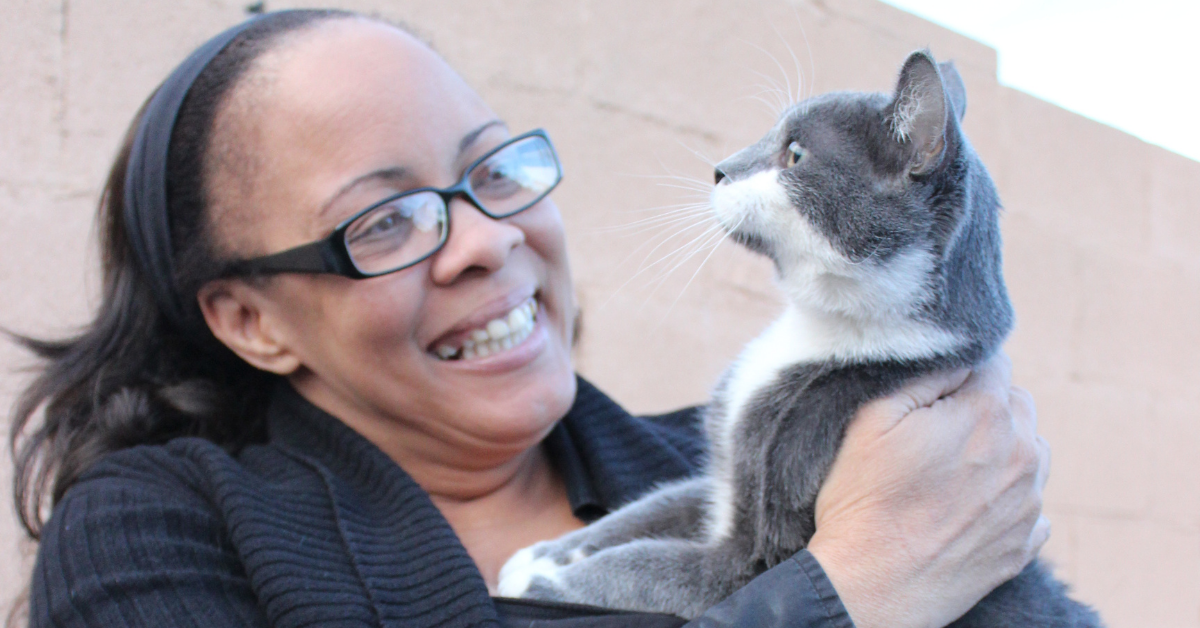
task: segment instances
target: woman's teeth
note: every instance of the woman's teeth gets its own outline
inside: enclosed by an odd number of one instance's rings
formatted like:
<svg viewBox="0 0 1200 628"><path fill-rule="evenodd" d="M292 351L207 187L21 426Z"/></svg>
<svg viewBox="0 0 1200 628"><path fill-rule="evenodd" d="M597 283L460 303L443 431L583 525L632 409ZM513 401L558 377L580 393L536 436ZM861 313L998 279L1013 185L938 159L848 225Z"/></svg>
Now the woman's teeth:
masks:
<svg viewBox="0 0 1200 628"><path fill-rule="evenodd" d="M467 360L479 357L484 357L505 351L519 344L529 336L535 326L537 311L537 301L532 298L513 309L504 316L490 321L483 327L471 331L460 347L442 344L435 349L435 353L441 360Z"/></svg>

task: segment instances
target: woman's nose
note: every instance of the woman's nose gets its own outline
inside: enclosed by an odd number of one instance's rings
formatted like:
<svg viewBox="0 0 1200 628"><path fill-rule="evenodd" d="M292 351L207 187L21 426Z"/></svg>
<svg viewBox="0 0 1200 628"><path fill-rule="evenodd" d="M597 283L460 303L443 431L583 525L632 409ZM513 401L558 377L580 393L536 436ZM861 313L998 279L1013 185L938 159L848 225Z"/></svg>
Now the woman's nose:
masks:
<svg viewBox="0 0 1200 628"><path fill-rule="evenodd" d="M446 244L432 259L431 273L435 283L444 284L452 283L461 277L472 274L488 274L499 270L506 262L511 251L526 241L524 231L510 222L492 219L460 196L452 199L448 210L450 214L450 233Z"/></svg>

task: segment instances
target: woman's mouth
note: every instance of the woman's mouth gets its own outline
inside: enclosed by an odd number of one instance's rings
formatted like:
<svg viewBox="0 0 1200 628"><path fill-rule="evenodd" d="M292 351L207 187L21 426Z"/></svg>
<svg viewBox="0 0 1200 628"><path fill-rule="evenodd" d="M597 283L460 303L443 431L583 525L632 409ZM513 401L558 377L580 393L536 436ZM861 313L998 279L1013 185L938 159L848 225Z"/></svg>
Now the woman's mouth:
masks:
<svg viewBox="0 0 1200 628"><path fill-rule="evenodd" d="M531 297L515 307L503 316L490 320L486 324L456 336L459 340L453 342L438 344L432 353L442 360L469 360L486 357L500 353L520 344L533 332L536 324L538 305L536 297Z"/></svg>

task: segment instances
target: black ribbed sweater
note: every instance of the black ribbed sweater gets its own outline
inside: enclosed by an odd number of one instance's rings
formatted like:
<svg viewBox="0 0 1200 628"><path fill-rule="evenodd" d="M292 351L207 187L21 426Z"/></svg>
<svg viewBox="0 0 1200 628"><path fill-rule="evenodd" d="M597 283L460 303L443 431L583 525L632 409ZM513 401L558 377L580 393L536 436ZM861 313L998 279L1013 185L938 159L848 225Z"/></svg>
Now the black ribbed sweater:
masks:
<svg viewBox="0 0 1200 628"><path fill-rule="evenodd" d="M284 385L277 390L268 409L268 441L232 454L205 439L181 438L160 446L140 446L109 455L85 473L58 503L45 527L31 584L31 626L277 626L498 626L501 618L473 561L425 492L379 448ZM613 509L660 483L695 471L704 452L693 412L681 412L650 419L634 418L581 378L575 404L546 442L567 481L573 507ZM852 626L826 577L807 551L771 571L693 624L715 626L769 622L815 628ZM632 625L629 620L602 625Z"/></svg>

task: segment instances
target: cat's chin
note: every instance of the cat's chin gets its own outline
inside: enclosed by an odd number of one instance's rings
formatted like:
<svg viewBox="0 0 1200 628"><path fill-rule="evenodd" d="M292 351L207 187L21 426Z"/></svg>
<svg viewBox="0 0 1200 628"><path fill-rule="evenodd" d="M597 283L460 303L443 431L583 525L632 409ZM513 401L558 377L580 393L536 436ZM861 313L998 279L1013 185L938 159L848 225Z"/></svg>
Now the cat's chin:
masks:
<svg viewBox="0 0 1200 628"><path fill-rule="evenodd" d="M773 252L768 242L758 235L738 230L730 233L731 240L753 252L775 259Z"/></svg>

